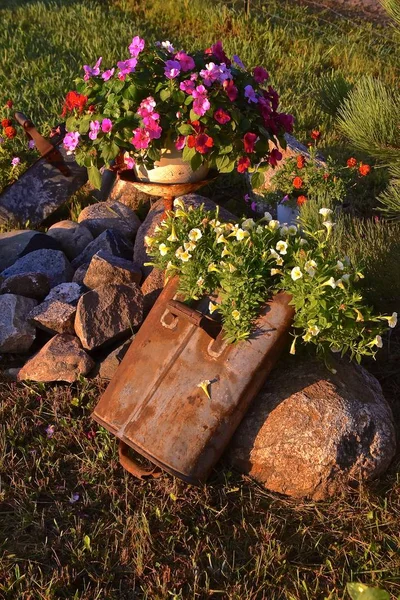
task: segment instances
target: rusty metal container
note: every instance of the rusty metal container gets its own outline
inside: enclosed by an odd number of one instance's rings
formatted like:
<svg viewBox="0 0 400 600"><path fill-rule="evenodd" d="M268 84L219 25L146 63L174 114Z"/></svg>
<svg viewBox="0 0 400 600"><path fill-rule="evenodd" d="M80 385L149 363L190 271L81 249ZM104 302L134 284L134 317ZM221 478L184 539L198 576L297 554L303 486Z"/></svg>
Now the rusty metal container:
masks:
<svg viewBox="0 0 400 600"><path fill-rule="evenodd" d="M294 312L289 303L290 297L282 292L265 305L256 323L255 330L248 340L230 346L224 342L220 324L202 313L208 308L209 298L204 298L191 308L176 299L177 280L171 280L165 288L139 331L92 415L96 421L120 439L120 462L127 470L139 477L147 474L129 454L128 447L132 448L154 464L187 482L197 484L205 481L213 467L220 457L254 397L262 386L288 340L288 334ZM199 384L205 380L209 381L209 399Z"/></svg>

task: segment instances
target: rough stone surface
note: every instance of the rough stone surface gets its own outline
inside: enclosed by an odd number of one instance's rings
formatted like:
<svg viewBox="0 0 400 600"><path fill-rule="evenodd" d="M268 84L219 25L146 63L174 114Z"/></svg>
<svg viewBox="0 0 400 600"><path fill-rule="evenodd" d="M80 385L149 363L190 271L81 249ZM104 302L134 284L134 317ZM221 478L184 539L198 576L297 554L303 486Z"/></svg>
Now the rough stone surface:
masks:
<svg viewBox="0 0 400 600"><path fill-rule="evenodd" d="M129 335L133 329L141 324L143 317L143 295L139 287L135 284L128 285L105 285L84 294L79 300L75 322L75 330L84 348L91 350L110 344Z"/></svg>
<svg viewBox="0 0 400 600"><path fill-rule="evenodd" d="M14 275L30 273L35 272L42 273L48 276L52 288L60 283L66 282L71 280L74 272L68 260L62 251L47 249L33 251L32 252L18 259L14 264L3 271L0 275L6 279Z"/></svg>
<svg viewBox="0 0 400 600"><path fill-rule="evenodd" d="M29 315L29 320L37 327L51 333L65 333L74 334L74 325L76 310L76 306L57 300L51 300L41 304L33 309Z"/></svg>
<svg viewBox="0 0 400 600"><path fill-rule="evenodd" d="M76 305L78 301L80 296L84 293L83 287L77 283L73 282L69 282L67 283L62 283L51 289L50 293L45 298L44 302L58 301L73 305Z"/></svg>
<svg viewBox="0 0 400 600"><path fill-rule="evenodd" d="M138 210L141 206L149 201L149 195L139 191L132 184L132 183L117 179L114 184L111 190L109 197L109 201L117 201L129 207L133 210Z"/></svg>
<svg viewBox="0 0 400 600"><path fill-rule="evenodd" d="M145 277L151 272L152 267L145 267L144 263L149 262L150 258L147 253L144 240L145 236L152 236L155 228L163 220L164 210L164 204L161 198L151 208L145 220L142 224L137 233L134 248L134 261L140 265ZM217 205L212 201L204 197L197 194L189 194L180 197L186 205L196 207L204 204L206 210L215 210ZM236 221L237 219L234 215L222 207L220 207L220 217L224 220L229 220Z"/></svg>
<svg viewBox="0 0 400 600"><path fill-rule="evenodd" d="M141 224L141 222L133 210L124 204L114 200L114 202L101 202L88 206L81 211L77 222L86 226L95 238L108 229L120 234L132 240Z"/></svg>
<svg viewBox="0 0 400 600"><path fill-rule="evenodd" d="M93 240L93 236L89 230L83 225L70 220L63 220L52 225L48 230L47 235L56 240L59 244L69 260L72 260L78 256Z"/></svg>
<svg viewBox="0 0 400 600"><path fill-rule="evenodd" d="M33 357L24 365L18 374L18 381L27 380L43 382L59 381L63 381L71 383L77 380L79 376L88 374L94 365L94 362L82 348L77 338L67 334L59 334L54 337Z"/></svg>
<svg viewBox="0 0 400 600"><path fill-rule="evenodd" d="M11 276L4 281L0 288L0 294L6 293L20 295L40 301L50 292L50 285L49 278L42 273L26 273L24 274Z"/></svg>
<svg viewBox="0 0 400 600"><path fill-rule="evenodd" d="M125 355L133 340L133 337L120 345L115 349L101 362L99 370L99 375L101 378L111 380L116 372L117 368Z"/></svg>
<svg viewBox="0 0 400 600"><path fill-rule="evenodd" d="M77 268L75 272L72 280L74 283L78 283L79 285L83 285L83 281L90 263L85 263L83 264Z"/></svg>
<svg viewBox="0 0 400 600"><path fill-rule="evenodd" d="M0 352L9 353L23 353L29 350L35 338L36 330L28 321L28 315L37 304L36 300L13 294L4 294L0 296Z"/></svg>
<svg viewBox="0 0 400 600"><path fill-rule="evenodd" d="M142 292L144 297L144 316L147 316L153 306L161 293L164 286L164 272L154 267L153 269L143 283L141 287Z"/></svg>
<svg viewBox="0 0 400 600"><path fill-rule="evenodd" d="M133 245L117 232L106 230L90 243L72 262L72 266L76 269L85 263L89 263L94 255L100 250L103 250L115 256L130 260L132 259Z"/></svg>
<svg viewBox="0 0 400 600"><path fill-rule="evenodd" d="M0 233L0 271L2 271L13 264L18 258L30 241L38 232L31 230L13 230L5 233Z"/></svg>
<svg viewBox="0 0 400 600"><path fill-rule="evenodd" d="M270 490L295 497L307 497L317 500L324 499L341 491L346 485L373 478L385 471L394 456L396 447L393 417L377 380L363 369L342 360L336 364L337 374L333 375L319 361L307 359L298 360L293 359L280 362L259 394L235 434L227 455L237 469L252 476Z"/></svg>
<svg viewBox="0 0 400 600"><path fill-rule="evenodd" d="M133 283L140 284L142 277L142 273L140 267L136 264L125 259L116 257L104 251L100 251L93 256L88 269L83 280L84 285L91 289L93 289L105 284L129 284Z"/></svg>
<svg viewBox="0 0 400 600"><path fill-rule="evenodd" d="M17 258L21 258L26 255L37 250L49 249L54 250L62 250L60 244L54 239L53 239L44 233L38 231L29 241L25 248L21 252Z"/></svg>

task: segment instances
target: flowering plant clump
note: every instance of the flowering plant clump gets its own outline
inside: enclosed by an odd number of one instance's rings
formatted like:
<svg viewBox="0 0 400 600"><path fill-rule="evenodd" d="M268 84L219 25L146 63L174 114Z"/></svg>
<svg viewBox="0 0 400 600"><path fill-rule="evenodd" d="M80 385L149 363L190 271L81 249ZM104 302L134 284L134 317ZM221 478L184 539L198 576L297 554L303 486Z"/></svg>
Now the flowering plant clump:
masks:
<svg viewBox="0 0 400 600"><path fill-rule="evenodd" d="M167 279L175 275L179 276L179 290L186 300L196 300L204 295L218 294L218 301L209 303L210 315L217 311L221 317L227 341L234 342L247 338L251 333L253 321L258 315L261 305L279 291L284 290L292 296L291 303L296 309L293 326L294 337L291 352L295 353L296 340L314 344L319 352L326 354L330 352L348 353L359 362L363 355L373 355L382 344L382 333L387 325L394 328L398 316L375 316L365 304L358 288L362 275L346 258L333 256L330 237L334 224L331 219L331 209L320 209L321 222L319 231L300 231L296 225L282 225L268 213L258 221L247 219L240 224L220 221L218 211L208 212L202 208L187 208L179 198L175 203L175 212L168 212L166 218L156 229L154 236L144 239L153 260L152 264L165 271Z"/></svg>
<svg viewBox="0 0 400 600"><path fill-rule="evenodd" d="M281 201L293 207L303 205L310 196L316 196L322 193L328 194L335 203L342 203L351 188L355 187L370 171L370 166L359 162L353 157L347 160L346 166L340 168L330 157L325 164L319 161L315 148L311 148L309 157L300 154L287 160L280 170L274 176L271 182L275 190L285 194Z"/></svg>
<svg viewBox="0 0 400 600"><path fill-rule="evenodd" d="M262 66L247 69L237 55L231 60L227 57L220 41L205 50L188 54L182 50L177 51L168 40L150 48L144 40L136 36L129 47L129 57L104 70L101 56L93 66L84 65L84 77L76 80L76 89L67 93L62 114L66 117L67 134L63 143L68 152L75 152L77 163L87 166L90 180L99 188L100 182L99 168L109 165L123 151L125 159L125 168L130 169L137 164L151 168L161 157L164 149L174 148L183 152L183 158L195 170L203 164L227 173L235 169L242 173L252 170L255 188L263 182L263 172L269 165L275 166L282 156L278 149L278 143L285 147L284 132L292 132L293 116L278 111L279 99L277 92L269 84L269 74ZM275 148L270 149L270 141Z"/></svg>
<svg viewBox="0 0 400 600"><path fill-rule="evenodd" d="M14 182L30 165L39 154L34 150L35 146L33 140L28 141L22 130L18 128L13 117L12 112L13 102L9 99L0 110L0 194L6 186Z"/></svg>

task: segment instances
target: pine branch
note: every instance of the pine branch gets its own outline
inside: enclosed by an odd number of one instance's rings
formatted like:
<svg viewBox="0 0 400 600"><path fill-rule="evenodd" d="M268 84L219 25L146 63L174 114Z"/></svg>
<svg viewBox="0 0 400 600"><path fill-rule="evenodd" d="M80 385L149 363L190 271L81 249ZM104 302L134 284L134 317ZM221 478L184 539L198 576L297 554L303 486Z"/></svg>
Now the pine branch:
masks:
<svg viewBox="0 0 400 600"><path fill-rule="evenodd" d="M396 165L391 168L390 171L392 178L384 192L380 194L379 199L382 206L380 208L381 212L385 214L388 218L400 220L400 165Z"/></svg>
<svg viewBox="0 0 400 600"><path fill-rule="evenodd" d="M321 76L318 83L316 90L318 94L321 107L323 111L333 117L336 117L340 108L353 88L353 84L349 82L340 74L332 72Z"/></svg>

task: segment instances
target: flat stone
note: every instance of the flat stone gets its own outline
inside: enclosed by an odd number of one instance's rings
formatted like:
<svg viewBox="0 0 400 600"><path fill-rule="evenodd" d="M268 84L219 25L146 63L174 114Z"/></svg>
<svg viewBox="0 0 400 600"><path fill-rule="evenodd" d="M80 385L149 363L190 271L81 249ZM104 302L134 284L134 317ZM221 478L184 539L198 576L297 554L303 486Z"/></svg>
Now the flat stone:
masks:
<svg viewBox="0 0 400 600"><path fill-rule="evenodd" d="M0 352L7 353L23 353L28 351L36 337L36 329L28 322L28 315L37 304L36 300L13 294L4 294L0 296Z"/></svg>
<svg viewBox="0 0 400 600"><path fill-rule="evenodd" d="M28 318L33 325L50 333L65 333L74 334L74 324L76 312L76 306L57 300L51 300L41 304L33 309L30 313Z"/></svg>
<svg viewBox="0 0 400 600"><path fill-rule="evenodd" d="M93 241L93 236L86 226L83 225L70 220L63 220L52 225L48 230L47 235L56 240L59 244L69 260L73 260L75 258L85 249L87 245Z"/></svg>
<svg viewBox="0 0 400 600"><path fill-rule="evenodd" d="M144 316L146 317L150 311L164 288L165 278L164 272L154 267L153 269L142 284L141 288L144 298Z"/></svg>
<svg viewBox="0 0 400 600"><path fill-rule="evenodd" d="M42 273L48 276L52 288L60 283L66 282L71 280L74 272L68 260L62 251L47 249L34 251L18 259L14 264L3 271L1 275L4 279L19 274L23 274L35 272Z"/></svg>
<svg viewBox="0 0 400 600"><path fill-rule="evenodd" d="M75 323L75 331L81 341L83 347L89 350L93 350L115 342L132 334L134 329L142 323L143 315L143 295L140 289L136 284L126 285L105 285L90 291L81 296L77 308Z"/></svg>
<svg viewBox="0 0 400 600"><path fill-rule="evenodd" d="M19 295L41 301L50 292L50 285L49 278L44 273L27 273L23 274L18 274L7 278L1 286L0 289L0 294L4 294L6 293Z"/></svg>
<svg viewBox="0 0 400 600"><path fill-rule="evenodd" d="M140 284L142 277L142 273L140 267L136 264L123 258L115 257L105 251L100 251L93 256L88 269L83 280L84 285L92 290L104 284L129 284L133 283Z"/></svg>
<svg viewBox="0 0 400 600"><path fill-rule="evenodd" d="M30 241L38 232L31 230L13 230L5 233L0 233L0 271L2 271L13 264L26 247Z"/></svg>
<svg viewBox="0 0 400 600"><path fill-rule="evenodd" d="M72 281L81 285L83 285L83 281L90 263L84 263L76 269Z"/></svg>
<svg viewBox="0 0 400 600"><path fill-rule="evenodd" d="M133 245L117 232L106 230L90 243L72 262L72 266L76 269L84 263L89 263L94 255L99 251L103 250L115 256L131 260L133 253Z"/></svg>
<svg viewBox="0 0 400 600"><path fill-rule="evenodd" d="M0 223L15 222L22 224L29 222L32 226L38 225L68 200L70 196L78 190L87 180L87 172L86 168L78 166L73 155L67 155L63 147L59 146L64 162L69 171L68 176L60 171L57 167L52 165L44 158L40 159L35 163L14 183L5 189L0 196Z"/></svg>
<svg viewBox="0 0 400 600"><path fill-rule="evenodd" d="M61 381L72 383L81 377L88 374L94 366L94 362L87 353L83 350L79 341L75 336L64 334L59 334L54 337L33 357L24 365L18 374L18 381L27 380L42 382Z"/></svg>
<svg viewBox="0 0 400 600"><path fill-rule="evenodd" d="M129 239L134 238L141 224L141 222L133 210L127 206L117 201L111 202L100 202L88 206L83 209L79 215L78 222L86 226L95 238L105 231L110 230L116 232Z"/></svg>
<svg viewBox="0 0 400 600"><path fill-rule="evenodd" d="M134 338L134 336L128 340L124 342L115 349L101 362L99 370L99 375L101 378L110 380L113 378L118 367L130 346Z"/></svg>
<svg viewBox="0 0 400 600"><path fill-rule="evenodd" d="M80 296L84 293L84 287L74 282L68 282L66 283L62 283L51 289L50 293L45 297L44 302L59 301L68 304L76 306Z"/></svg>
<svg viewBox="0 0 400 600"><path fill-rule="evenodd" d="M349 485L375 478L387 469L396 451L396 443L392 412L383 395L378 381L363 368L353 365L346 360L337 361L335 374L330 373L321 362L308 358L299 359L291 358L280 362L248 411L233 438L227 456L237 469L253 477L270 490L298 498L303 497L321 500L339 493Z"/></svg>

